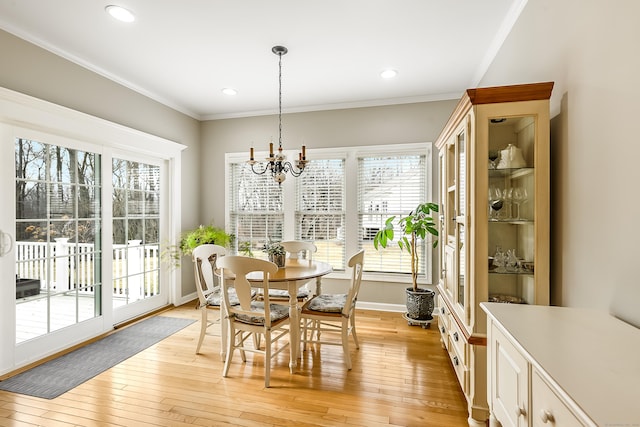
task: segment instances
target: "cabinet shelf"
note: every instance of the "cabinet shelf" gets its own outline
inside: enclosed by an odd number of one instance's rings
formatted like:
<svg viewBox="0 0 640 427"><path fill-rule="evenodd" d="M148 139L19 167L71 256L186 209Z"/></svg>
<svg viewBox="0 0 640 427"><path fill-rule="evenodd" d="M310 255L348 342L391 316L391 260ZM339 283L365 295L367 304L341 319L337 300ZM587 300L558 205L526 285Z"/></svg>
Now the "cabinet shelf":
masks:
<svg viewBox="0 0 640 427"><path fill-rule="evenodd" d="M529 176L533 174L536 168L530 167L526 167L524 168L496 169L489 169L489 178L507 178L516 179L523 178Z"/></svg>
<svg viewBox="0 0 640 427"><path fill-rule="evenodd" d="M535 272L531 271L518 271L512 272L510 271L498 272L494 270L489 270L489 275L497 275L528 276L533 276Z"/></svg>
<svg viewBox="0 0 640 427"><path fill-rule="evenodd" d="M489 224L501 224L522 225L532 225L534 224L534 220L526 219L489 219Z"/></svg>

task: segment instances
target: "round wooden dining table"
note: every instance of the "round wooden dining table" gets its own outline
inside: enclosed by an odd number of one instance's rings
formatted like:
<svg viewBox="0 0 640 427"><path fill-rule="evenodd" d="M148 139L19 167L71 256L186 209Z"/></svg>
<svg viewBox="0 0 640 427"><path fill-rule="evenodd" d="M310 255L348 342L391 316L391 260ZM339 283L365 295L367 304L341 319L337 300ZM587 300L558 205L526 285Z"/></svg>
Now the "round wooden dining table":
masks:
<svg viewBox="0 0 640 427"><path fill-rule="evenodd" d="M300 353L300 321L297 297L298 289L308 281L315 279L316 283L315 295L321 294L321 281L322 277L332 272L333 270L330 264L318 261L296 258L286 258L285 267L279 268L277 272L269 276L269 288L287 290L289 294L289 312L291 325L290 330L290 369L293 374L295 370ZM262 287L263 277L262 272L255 272L247 275L248 280L257 287ZM225 322L221 323L221 349L224 354L226 347L226 341L228 333L228 328ZM224 319L226 313L222 313ZM224 360L225 355L221 354Z"/></svg>

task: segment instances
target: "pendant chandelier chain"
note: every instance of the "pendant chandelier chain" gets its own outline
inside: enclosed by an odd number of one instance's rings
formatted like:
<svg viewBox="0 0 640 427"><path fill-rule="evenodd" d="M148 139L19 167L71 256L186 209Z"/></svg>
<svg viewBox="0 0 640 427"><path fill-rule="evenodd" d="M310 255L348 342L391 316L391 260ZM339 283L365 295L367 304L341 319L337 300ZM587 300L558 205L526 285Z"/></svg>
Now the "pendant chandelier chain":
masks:
<svg viewBox="0 0 640 427"><path fill-rule="evenodd" d="M250 149L250 156L247 162L250 166L253 173L260 175L266 174L268 171L276 183L280 184L285 181L287 173L295 177L300 176L303 172L308 161L306 158L306 146L303 144L297 158L293 162L287 161L282 148L282 56L288 52L287 48L283 46L274 46L271 51L279 56L278 69L278 101L279 105L278 116L278 151L274 154L273 145L273 140L269 145L269 157L266 158L267 163L262 166L260 165L256 166L259 162L255 160L253 145Z"/></svg>
<svg viewBox="0 0 640 427"><path fill-rule="evenodd" d="M279 60L279 149L282 150L282 58L283 52L278 52Z"/></svg>

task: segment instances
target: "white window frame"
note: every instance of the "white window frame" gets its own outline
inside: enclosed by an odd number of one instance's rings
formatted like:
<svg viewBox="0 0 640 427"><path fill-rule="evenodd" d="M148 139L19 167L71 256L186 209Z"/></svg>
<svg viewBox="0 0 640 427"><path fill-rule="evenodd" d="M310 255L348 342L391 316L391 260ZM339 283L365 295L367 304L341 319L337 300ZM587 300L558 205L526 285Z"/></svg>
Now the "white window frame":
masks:
<svg viewBox="0 0 640 427"><path fill-rule="evenodd" d="M359 225L357 188L358 190L358 158L362 157L410 154L425 154L426 177L424 201L432 201L432 182L433 170L431 142L367 146L311 149L307 148L307 159L326 159L345 158L345 201L346 205L345 228L345 256L355 253L359 250ZM296 195L295 177L288 174L286 181L282 183L284 216L283 240L290 240L295 238L295 212L296 206L294 202ZM236 153L225 154L225 221L228 231L230 226L230 213L231 199L229 191L231 183L230 164L243 162L248 159L246 152ZM366 271L366 254L365 257L365 271L363 275L363 280L411 283L411 275L407 273L383 273ZM425 274L418 277L419 284L432 284L432 261L433 249L427 243L426 252ZM348 272L340 271L335 271L327 277L336 278L348 278ZM284 154L289 158L296 158L298 152L285 150ZM267 151L254 153L256 159L268 157Z"/></svg>

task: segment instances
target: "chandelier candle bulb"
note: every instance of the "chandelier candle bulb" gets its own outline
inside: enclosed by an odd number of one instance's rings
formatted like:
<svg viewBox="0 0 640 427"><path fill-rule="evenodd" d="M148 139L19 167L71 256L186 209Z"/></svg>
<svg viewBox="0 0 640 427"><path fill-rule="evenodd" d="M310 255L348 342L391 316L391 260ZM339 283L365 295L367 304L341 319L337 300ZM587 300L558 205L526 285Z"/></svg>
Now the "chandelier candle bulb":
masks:
<svg viewBox="0 0 640 427"><path fill-rule="evenodd" d="M302 159L305 160L306 160L306 146L304 145L302 145Z"/></svg>
<svg viewBox="0 0 640 427"><path fill-rule="evenodd" d="M269 145L269 157L272 158L273 156L273 143L272 141Z"/></svg>
<svg viewBox="0 0 640 427"><path fill-rule="evenodd" d="M250 160L253 161L254 159L254 148L252 147L250 147Z"/></svg>

